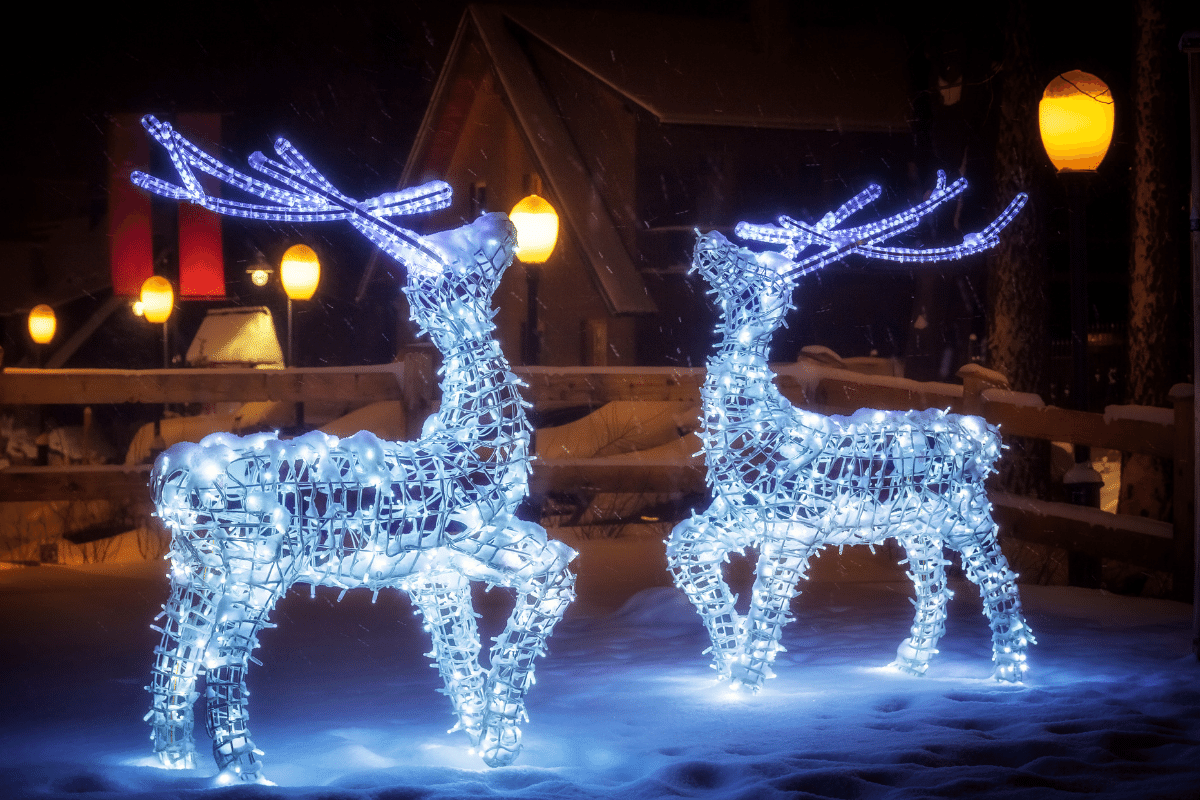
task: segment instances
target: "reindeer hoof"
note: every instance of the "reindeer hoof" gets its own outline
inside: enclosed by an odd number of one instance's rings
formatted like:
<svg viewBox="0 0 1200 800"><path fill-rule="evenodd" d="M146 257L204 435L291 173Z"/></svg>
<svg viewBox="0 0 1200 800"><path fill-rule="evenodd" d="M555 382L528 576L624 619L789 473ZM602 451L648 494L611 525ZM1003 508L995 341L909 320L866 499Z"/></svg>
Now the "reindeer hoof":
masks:
<svg viewBox="0 0 1200 800"><path fill-rule="evenodd" d="M155 752L164 769L177 770L194 769L195 765L195 756L194 751L188 752L163 750Z"/></svg>
<svg viewBox="0 0 1200 800"><path fill-rule="evenodd" d="M496 767L507 766L515 760L521 749L521 729L512 723L503 722L499 725L492 724L486 727L480 741L480 749L483 760L490 767Z"/></svg>
<svg viewBox="0 0 1200 800"><path fill-rule="evenodd" d="M253 784L269 786L277 785L263 776L260 770L244 771L232 765L221 771L212 782L215 787Z"/></svg>
<svg viewBox="0 0 1200 800"><path fill-rule="evenodd" d="M991 676L998 682L1005 683L1023 683L1025 676L1026 667L1024 659L1010 658L997 659L996 666Z"/></svg>
<svg viewBox="0 0 1200 800"><path fill-rule="evenodd" d="M923 677L928 669L928 663L907 659L898 658L889 665L889 666L902 673L916 677Z"/></svg>

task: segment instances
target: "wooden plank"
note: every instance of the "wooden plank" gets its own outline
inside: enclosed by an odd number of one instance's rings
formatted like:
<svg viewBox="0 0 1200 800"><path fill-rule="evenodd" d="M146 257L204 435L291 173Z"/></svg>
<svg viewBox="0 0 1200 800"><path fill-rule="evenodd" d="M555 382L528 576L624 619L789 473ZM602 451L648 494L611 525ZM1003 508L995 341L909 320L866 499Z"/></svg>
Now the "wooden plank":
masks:
<svg viewBox="0 0 1200 800"><path fill-rule="evenodd" d="M993 515L1000 527L1002 540L1006 536L1099 557L1114 559L1158 571L1172 572L1172 555L1173 541L1171 524L1133 516L1112 514L1096 509L1063 503L1047 502L1000 492L991 492Z"/></svg>
<svg viewBox="0 0 1200 800"><path fill-rule="evenodd" d="M522 394L539 409L573 406L585 406L598 407L615 400L675 401L695 404L699 402L699 388L704 379L704 370L691 368L614 368L578 367L520 367L513 370L529 386Z"/></svg>
<svg viewBox="0 0 1200 800"><path fill-rule="evenodd" d="M113 499L136 499L143 496L149 504L149 465L121 465L81 466L77 465L57 467L11 467L0 470L0 501L35 501Z"/></svg>
<svg viewBox="0 0 1200 800"><path fill-rule="evenodd" d="M931 384L918 389L904 386L870 382L870 377L864 376L863 380L822 377L813 398L814 403L828 409L833 413L848 414L861 408L874 408L884 410L903 410L934 408L943 409L948 408L956 409L962 402L961 390L957 393L942 391L942 384Z"/></svg>
<svg viewBox="0 0 1200 800"><path fill-rule="evenodd" d="M66 369L58 370L6 369L0 374L0 404L67 404L192 403L269 401L301 401L319 397L326 400L374 402L384 400L401 400L402 363L373 366L266 370L239 368L141 370Z"/></svg>
<svg viewBox="0 0 1200 800"><path fill-rule="evenodd" d="M985 397L982 404L984 417L991 423L1000 425L1002 434L1069 442L1170 458L1175 454L1175 425L1135 419L1107 419L1104 414L1071 410L1054 406L1040 407L1015 405L991 401Z"/></svg>

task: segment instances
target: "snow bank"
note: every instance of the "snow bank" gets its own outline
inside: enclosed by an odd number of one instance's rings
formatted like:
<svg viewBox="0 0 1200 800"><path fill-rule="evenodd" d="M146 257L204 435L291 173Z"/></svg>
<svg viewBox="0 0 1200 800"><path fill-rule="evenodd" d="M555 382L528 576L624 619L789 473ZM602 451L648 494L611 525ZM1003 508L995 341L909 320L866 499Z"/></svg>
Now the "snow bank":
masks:
<svg viewBox="0 0 1200 800"><path fill-rule="evenodd" d="M143 714L147 706L146 684L156 635L147 626L166 594L165 562L141 566L19 569L0 572L0 659L9 690L0 724L0 785L5 796L51 798L289 798L355 800L486 797L553 798L854 798L1001 797L1194 798L1200 783L1200 667L1189 653L1190 607L1169 601L1134 599L1063 587L1022 587L1029 620L1039 639L1028 684L1004 687L989 681L989 634L974 587L958 583L940 653L927 678L904 677L885 668L912 620L907 582L809 582L793 606L797 619L786 631L775 678L757 698L730 694L711 679L699 619L675 589L663 587L640 593L613 614L568 618L556 631L530 697L525 750L515 766L490 771L466 751L462 734L445 734L451 723L448 702L434 691L439 679L421 655L429 645L407 602L396 595L352 592L338 605L335 592L297 593L281 601L250 677L254 734L277 786L209 790L213 766L175 774L152 767ZM499 590L477 596L484 636L498 632L511 601Z"/></svg>

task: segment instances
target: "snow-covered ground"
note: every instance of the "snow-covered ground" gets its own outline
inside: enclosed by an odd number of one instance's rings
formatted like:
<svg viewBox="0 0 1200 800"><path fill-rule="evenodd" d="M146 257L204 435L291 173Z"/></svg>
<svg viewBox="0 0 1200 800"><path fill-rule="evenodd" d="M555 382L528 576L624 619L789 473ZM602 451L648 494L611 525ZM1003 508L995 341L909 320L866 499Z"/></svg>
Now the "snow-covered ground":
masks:
<svg viewBox="0 0 1200 800"><path fill-rule="evenodd" d="M462 733L447 735L449 708L423 655L428 644L406 601L393 594L351 593L338 605L335 593L298 591L282 601L251 674L253 729L275 787L208 788L215 770L209 762L193 773L154 768L143 715L154 634L148 624L167 592L164 563L117 566L23 568L0 572L0 658L5 697L0 702L0 795L21 797L404 798L519 797L523 798L794 797L852 798L1009 797L1200 798L1200 667L1189 652L1190 606L1063 587L1022 587L1029 619L1041 643L1032 652L1030 681L1023 686L1002 686L989 681L988 631L973 586L957 586L946 638L930 675L918 680L885 669L910 622L909 584L814 581L794 606L798 619L787 630L776 678L759 697L732 695L710 678L701 623L678 591L668 587L644 590L616 611L603 611L604 598L587 598L555 633L530 698L524 750L514 766L491 771L466 751ZM506 612L499 589L481 600L485 633L496 633Z"/></svg>

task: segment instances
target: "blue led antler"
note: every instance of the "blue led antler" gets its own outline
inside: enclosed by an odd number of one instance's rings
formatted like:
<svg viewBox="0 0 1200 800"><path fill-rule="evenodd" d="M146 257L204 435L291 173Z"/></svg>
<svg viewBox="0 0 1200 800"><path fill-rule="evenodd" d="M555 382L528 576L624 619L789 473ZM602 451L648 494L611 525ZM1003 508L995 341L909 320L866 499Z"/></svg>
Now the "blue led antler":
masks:
<svg viewBox="0 0 1200 800"><path fill-rule="evenodd" d="M220 162L183 137L168 124L148 115L141 121L148 132L166 149L183 186L177 186L139 171L132 172L131 179L135 185L167 198L192 202L218 213L252 219L295 223L347 220L382 250L411 269L438 274L444 256L432 250L418 235L391 222L386 217L430 212L449 206L452 190L444 181L434 181L397 192L391 192L360 202L346 196L331 185L287 140L280 138L275 141L276 152L287 163L274 162L259 152L252 153L250 165L285 188L253 178ZM195 168L247 193L271 201L265 205L208 196L194 173Z"/></svg>
<svg viewBox="0 0 1200 800"><path fill-rule="evenodd" d="M844 220L876 199L882 194L879 186L872 185L813 226L786 216L779 217L779 225L759 225L743 222L737 225L735 232L740 238L785 245L783 254L796 262L787 270L799 277L852 254L906 264L956 260L996 246L999 232L1013 220L1028 200L1026 193L1018 194L996 220L979 232L967 234L960 245L926 249L875 246L875 242L891 238L915 228L923 217L945 202L961 194L968 186L963 177L947 186L945 173L938 170L936 186L927 200L898 214L873 223L847 229L837 228ZM822 250L797 261L799 255L814 247Z"/></svg>
<svg viewBox="0 0 1200 800"><path fill-rule="evenodd" d="M996 679L1019 682L1026 668L1026 650L1034 640L1022 616L1015 576L998 546L984 482L1001 452L998 430L979 417L948 414L937 410L900 412L863 409L850 416L824 416L794 407L777 389L767 359L772 335L783 321L799 276L849 253L913 263L959 258L996 244L998 231L1011 221L1027 198L1020 194L996 221L958 246L925 250L879 247L875 243L912 228L922 216L966 188L961 180L947 187L942 174L929 200L882 222L841 230L842 221L880 195L874 185L813 226L782 217L779 226L738 224L739 236L788 246L782 253L756 253L733 245L716 231L699 237L692 262L716 294L720 312L717 352L709 359L702 392L701 436L714 500L708 509L675 526L668 543L668 558L675 581L699 611L711 639L714 666L720 677L756 692L770 676L783 628L791 617L789 605L807 571L809 558L826 545L877 544L894 537L906 550L910 577L915 584L917 613L908 638L900 645L894 666L914 675L924 674L944 631L947 602L952 595L946 584L944 547L959 552L966 576L980 587L992 632ZM759 550L757 573L748 614L739 614L721 567L730 551ZM795 261L806 248L821 247L819 254Z"/></svg>
<svg viewBox="0 0 1200 800"><path fill-rule="evenodd" d="M159 121L147 116L145 126L167 149L181 181L180 187L138 172L134 182L152 191L236 216L295 222L346 220L408 268L405 289L413 319L443 354L442 405L415 442L384 442L365 431L343 439L314 431L286 441L268 433L244 437L216 433L197 444L177 444L157 459L150 479L157 513L171 532L171 587L152 676L150 721L155 751L168 768L194 767L193 715L198 679L206 682L207 723L222 782L262 782L260 754L250 737L245 677L258 636L278 599L297 583L374 590L396 588L409 594L433 640L433 656L458 722L488 765L510 764L520 751L525 694L534 682L533 665L573 597L572 548L547 538L544 528L513 516L528 491L530 429L515 378L494 337L492 297L513 256L515 230L504 214L487 214L469 226L421 237L383 218L431 210L448 204L450 188L439 181L359 203L341 194L283 139L275 144L282 164L255 153L250 164L274 183L257 180L219 163ZM516 589L517 602L484 670L469 587L474 579ZM208 197L191 170L197 169L270 202L258 204Z"/></svg>

